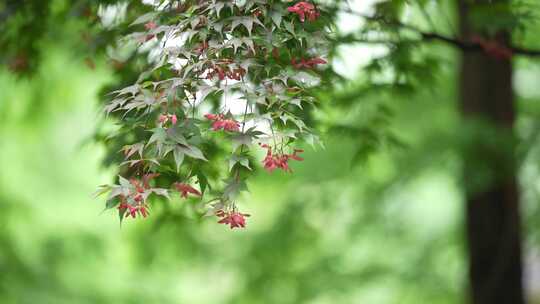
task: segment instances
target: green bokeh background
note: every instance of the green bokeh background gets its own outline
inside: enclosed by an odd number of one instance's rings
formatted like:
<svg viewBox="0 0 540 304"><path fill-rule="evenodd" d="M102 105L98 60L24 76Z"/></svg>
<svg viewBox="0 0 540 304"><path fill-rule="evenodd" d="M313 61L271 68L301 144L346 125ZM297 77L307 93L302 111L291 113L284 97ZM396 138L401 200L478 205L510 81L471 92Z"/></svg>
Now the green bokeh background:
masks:
<svg viewBox="0 0 540 304"><path fill-rule="evenodd" d="M115 212L103 212L103 201L91 196L97 185L111 181L113 173L100 165L103 148L89 140L99 119L98 94L100 87L113 78L112 73L100 63L94 71L60 46L47 46L42 65L36 77L21 80L6 72L0 73L0 160L2 167L0 174L0 293L4 303L420 303L456 303L461 299L464 285L464 262L461 232L461 195L456 181L455 158L451 151L444 152L449 127L456 121L451 102L443 102L445 91L436 95L440 102L434 107L430 96L419 96L418 101L407 103L394 122L411 145L404 149L382 149L360 164L352 166L355 142L335 134L325 137L326 149L306 151L306 162L294 164L295 174L263 173L250 183L251 193L242 198L243 209L252 214L246 230L230 231L211 218L200 223L187 216L183 206L190 203L176 198L170 203L174 212L165 222L155 222L156 216L143 220L128 220L120 227ZM418 108L430 112L422 120L415 115ZM432 155L426 155L428 149L440 149Z"/></svg>
<svg viewBox="0 0 540 304"><path fill-rule="evenodd" d="M356 113L368 112L372 104L385 104L395 113L389 127L398 133L405 147L382 147L360 161L354 161L357 147L364 140L331 133L324 135L325 149L306 149L306 161L294 164L294 174L262 172L249 183L250 193L241 198L242 209L251 214L247 229L231 231L211 217L201 222L190 217L186 202L175 197L170 202L172 213L158 222L160 207L147 219L125 220L120 228L115 212L103 212L103 200L91 197L97 185L112 182L114 172L101 166L104 148L90 140L99 120L100 89L114 78L113 72L99 60L96 69L89 69L80 57L71 52L68 44L50 42L43 45L43 57L38 73L31 78L18 78L3 68L0 74L0 303L185 303L190 304L323 303L412 304L464 303L466 291L466 263L463 226L463 196L457 147L461 132L456 111L455 64L450 63L437 76L437 88L405 96L391 94L362 96ZM520 99L520 117L518 129L522 138L529 139L536 126L538 91L538 67L529 62L519 61L516 86ZM526 244L527 252L535 251L537 203L538 153L532 153L526 159L521 171L528 236ZM331 120L341 119L330 111L320 115ZM455 55L433 48L443 56L454 59ZM320 103L331 107L332 100L329 96ZM525 150L536 151L536 139Z"/></svg>

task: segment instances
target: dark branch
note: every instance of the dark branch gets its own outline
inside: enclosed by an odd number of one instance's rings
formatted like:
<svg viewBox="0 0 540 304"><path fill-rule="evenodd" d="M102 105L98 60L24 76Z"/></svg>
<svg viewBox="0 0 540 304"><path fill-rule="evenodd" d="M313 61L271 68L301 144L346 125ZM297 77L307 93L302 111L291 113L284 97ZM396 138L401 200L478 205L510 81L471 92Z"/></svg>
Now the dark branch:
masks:
<svg viewBox="0 0 540 304"><path fill-rule="evenodd" d="M450 37L437 33L424 31L412 25L406 24L398 20L385 18L382 16L371 16L362 14L346 8L343 12L355 15L368 21L381 23L398 28L405 29L417 33L423 38L416 42L431 41L441 41L465 51L476 51L483 49L481 43L463 40L454 37ZM511 46L506 48L511 51L513 55L519 55L533 57L540 56L540 50L530 49L521 47ZM369 43L376 43L373 41L365 41ZM393 43L389 41L385 43ZM383 43L385 42L381 41L379 42Z"/></svg>
<svg viewBox="0 0 540 304"><path fill-rule="evenodd" d="M512 47L511 49L515 55L516 54L527 56L532 56L530 57L536 56L540 56L540 50L528 49L517 47Z"/></svg>

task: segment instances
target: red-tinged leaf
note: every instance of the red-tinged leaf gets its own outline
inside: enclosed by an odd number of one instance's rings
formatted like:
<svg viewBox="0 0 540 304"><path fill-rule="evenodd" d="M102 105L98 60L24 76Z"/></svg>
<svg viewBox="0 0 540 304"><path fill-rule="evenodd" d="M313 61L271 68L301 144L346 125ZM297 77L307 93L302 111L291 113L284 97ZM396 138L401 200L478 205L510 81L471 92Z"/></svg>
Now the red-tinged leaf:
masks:
<svg viewBox="0 0 540 304"><path fill-rule="evenodd" d="M141 158L142 158L143 155L144 143L136 143L138 144L128 145L124 146L122 150L123 150L126 159L129 159L133 154L138 153Z"/></svg>

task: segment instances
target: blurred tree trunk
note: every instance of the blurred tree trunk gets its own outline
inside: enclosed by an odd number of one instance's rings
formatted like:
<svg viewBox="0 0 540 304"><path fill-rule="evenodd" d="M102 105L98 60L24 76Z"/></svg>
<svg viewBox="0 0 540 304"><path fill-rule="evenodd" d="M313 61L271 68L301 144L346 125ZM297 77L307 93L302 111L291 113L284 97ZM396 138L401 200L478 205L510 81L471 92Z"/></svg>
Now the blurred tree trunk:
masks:
<svg viewBox="0 0 540 304"><path fill-rule="evenodd" d="M475 304L525 304L523 293L520 219L518 187L516 180L516 163L514 153L514 140L505 141L511 147L504 152L505 148L495 144L486 144L485 132L471 132L473 137L465 155L464 178L465 183L473 182L481 168L490 175L490 181L484 187L467 189L466 198L466 214L469 262L469 287L471 302ZM512 135L515 118L515 105L512 86L512 64L511 60L493 58L481 50L464 50L462 58L460 76L460 95L461 111L465 120L480 120L488 123L495 131L490 134L498 136ZM488 5L506 1L475 0L458 0L459 8L460 28L463 39L469 39L475 35L470 19L470 7L476 4ZM494 36L503 45L510 42L510 32L500 31ZM501 153L506 154L501 159Z"/></svg>

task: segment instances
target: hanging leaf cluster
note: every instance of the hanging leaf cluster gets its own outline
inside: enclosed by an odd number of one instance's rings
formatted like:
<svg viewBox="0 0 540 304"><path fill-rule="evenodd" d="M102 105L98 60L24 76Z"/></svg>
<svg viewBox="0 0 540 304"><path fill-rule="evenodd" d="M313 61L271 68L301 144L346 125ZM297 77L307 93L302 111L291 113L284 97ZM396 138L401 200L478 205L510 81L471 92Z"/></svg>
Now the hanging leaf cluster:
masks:
<svg viewBox="0 0 540 304"><path fill-rule="evenodd" d="M305 113L317 102L310 92L320 83L319 73L326 67L328 48L328 28L324 21L324 12L312 2L268 1L264 0L214 1L164 1L151 7L152 11L137 17L130 26L131 32L121 39L121 43L136 46L137 52L146 54L147 64L135 83L111 93L111 101L103 108L106 115L116 121L119 127L108 136L122 143L123 160L118 163L118 184L102 186L99 193L109 193L105 208L118 210L119 218L147 216L154 197L170 198L173 192L178 192L182 198L206 198L200 209L201 214L218 217L218 221L233 228L245 227L245 214L239 211L236 203L239 194L247 189L246 181L260 165L270 172L277 170L291 172L289 162L303 160L297 141L318 144L318 138L304 121Z"/></svg>

